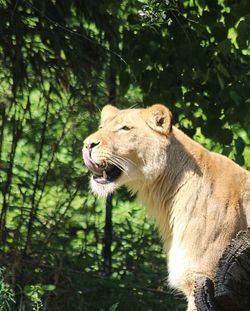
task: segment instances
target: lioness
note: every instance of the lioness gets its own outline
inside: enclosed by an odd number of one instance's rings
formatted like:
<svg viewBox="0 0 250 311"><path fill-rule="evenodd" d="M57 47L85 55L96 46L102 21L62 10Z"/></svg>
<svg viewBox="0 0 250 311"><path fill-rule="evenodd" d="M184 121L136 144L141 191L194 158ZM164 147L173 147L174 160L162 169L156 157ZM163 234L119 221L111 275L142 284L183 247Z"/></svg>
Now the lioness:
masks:
<svg viewBox="0 0 250 311"><path fill-rule="evenodd" d="M250 225L250 173L239 166L224 156L209 151L191 139L178 129L172 125L172 115L168 108L160 104L156 104L146 109L132 109L120 110L110 105L105 106L102 111L99 130L84 140L83 157L86 165L92 173L91 182L92 189L97 195L105 196L124 184L134 193L138 193L139 198L148 209L149 213L155 220L164 243L164 248L168 257L169 281L170 285L182 291L188 299L188 311L196 310L193 294L193 287L196 276L204 275L213 279L218 261L228 243L236 234L240 230L246 228Z"/></svg>

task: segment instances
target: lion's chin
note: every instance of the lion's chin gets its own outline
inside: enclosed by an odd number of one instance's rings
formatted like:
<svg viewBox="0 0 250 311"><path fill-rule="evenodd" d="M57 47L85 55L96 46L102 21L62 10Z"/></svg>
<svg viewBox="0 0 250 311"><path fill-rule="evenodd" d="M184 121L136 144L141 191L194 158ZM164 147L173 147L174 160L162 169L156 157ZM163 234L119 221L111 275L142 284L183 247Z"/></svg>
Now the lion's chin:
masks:
<svg viewBox="0 0 250 311"><path fill-rule="evenodd" d="M112 181L108 181L101 178L98 178L94 176L91 176L90 183L93 194L94 193L98 196L102 197L106 197L107 195L112 193L118 188L121 186L121 183L119 182L120 176L116 179Z"/></svg>

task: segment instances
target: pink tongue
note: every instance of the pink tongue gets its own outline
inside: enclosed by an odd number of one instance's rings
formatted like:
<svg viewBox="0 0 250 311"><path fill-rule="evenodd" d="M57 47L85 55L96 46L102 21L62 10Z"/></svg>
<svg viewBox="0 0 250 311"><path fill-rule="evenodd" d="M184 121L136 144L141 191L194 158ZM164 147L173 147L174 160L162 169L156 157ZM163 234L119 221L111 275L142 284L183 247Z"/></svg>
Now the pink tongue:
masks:
<svg viewBox="0 0 250 311"><path fill-rule="evenodd" d="M91 159L89 150L85 148L84 148L82 153L83 155L84 162L87 168L93 172L93 173L97 174L102 175L103 171L103 169L99 166Z"/></svg>

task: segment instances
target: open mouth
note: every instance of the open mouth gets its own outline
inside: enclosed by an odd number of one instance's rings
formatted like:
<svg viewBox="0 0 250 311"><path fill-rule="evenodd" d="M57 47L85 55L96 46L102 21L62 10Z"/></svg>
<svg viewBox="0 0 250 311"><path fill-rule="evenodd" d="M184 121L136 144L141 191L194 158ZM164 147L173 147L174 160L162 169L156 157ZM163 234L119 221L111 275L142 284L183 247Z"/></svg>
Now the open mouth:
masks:
<svg viewBox="0 0 250 311"><path fill-rule="evenodd" d="M93 178L95 181L96 182L102 184L107 184L112 182L119 178L122 173L122 172L119 168L114 165L108 164L102 172L102 174L100 171L100 174L93 173Z"/></svg>
<svg viewBox="0 0 250 311"><path fill-rule="evenodd" d="M122 173L122 171L116 166L115 165L106 163L106 162L101 165L97 164L91 157L91 151L84 147L83 152L83 156L84 162L88 169L92 172L94 181L101 184L107 184L112 182L119 178Z"/></svg>

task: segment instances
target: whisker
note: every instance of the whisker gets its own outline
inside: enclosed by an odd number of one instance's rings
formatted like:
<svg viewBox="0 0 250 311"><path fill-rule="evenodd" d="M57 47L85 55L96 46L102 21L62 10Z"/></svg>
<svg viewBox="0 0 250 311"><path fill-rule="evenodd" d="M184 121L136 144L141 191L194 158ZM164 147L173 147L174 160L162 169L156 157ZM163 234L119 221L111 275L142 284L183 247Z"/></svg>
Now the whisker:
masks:
<svg viewBox="0 0 250 311"><path fill-rule="evenodd" d="M140 105L137 103L136 103L132 105L127 109L131 109L136 108Z"/></svg>
<svg viewBox="0 0 250 311"><path fill-rule="evenodd" d="M116 166L122 171L126 174L127 174L127 171L125 167L123 167L127 165L125 164L127 164L125 160L122 161L118 158L113 155L112 154L112 153L107 150L104 150L98 154L100 155L98 156L107 157L107 162L110 164L112 164Z"/></svg>
<svg viewBox="0 0 250 311"><path fill-rule="evenodd" d="M116 154L112 154L111 152L107 150L103 150L101 153L101 155L108 157L116 158L119 161L121 161L128 165L129 163L136 167L136 164L131 160L125 157L120 156Z"/></svg>
<svg viewBox="0 0 250 311"><path fill-rule="evenodd" d="M122 165L122 164L113 159L109 159L108 162L108 163L112 164L116 166L123 172L128 176L128 172L126 170Z"/></svg>
<svg viewBox="0 0 250 311"><path fill-rule="evenodd" d="M118 155L114 154L112 156L118 159L127 163L129 163L133 165L134 166L136 166L136 164L131 160L125 157L122 157Z"/></svg>
<svg viewBox="0 0 250 311"><path fill-rule="evenodd" d="M107 161L107 162L116 166L124 172L125 172L125 169L122 165L122 164L115 160L111 158Z"/></svg>

